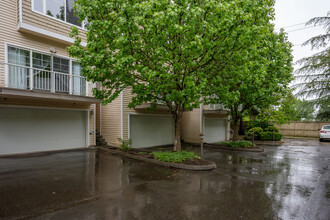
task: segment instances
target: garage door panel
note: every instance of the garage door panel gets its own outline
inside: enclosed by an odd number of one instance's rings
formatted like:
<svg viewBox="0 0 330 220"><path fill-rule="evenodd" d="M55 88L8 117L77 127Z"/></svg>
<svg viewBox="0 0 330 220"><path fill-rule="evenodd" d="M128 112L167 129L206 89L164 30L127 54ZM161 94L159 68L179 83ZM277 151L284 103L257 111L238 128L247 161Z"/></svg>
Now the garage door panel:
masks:
<svg viewBox="0 0 330 220"><path fill-rule="evenodd" d="M18 108L8 108L2 107L0 110L0 154L7 154L33 152L41 151L66 149L86 147L86 128L87 111L57 110L34 109Z"/></svg>
<svg viewBox="0 0 330 220"><path fill-rule="evenodd" d="M212 118L205 118L205 129L205 134L204 141L207 143L214 143L224 141L226 140L226 135L227 121L226 119Z"/></svg>
<svg viewBox="0 0 330 220"><path fill-rule="evenodd" d="M173 144L174 136L174 127L173 118L170 116L148 115L130 115L130 137L132 141L132 148L139 148L157 146Z"/></svg>

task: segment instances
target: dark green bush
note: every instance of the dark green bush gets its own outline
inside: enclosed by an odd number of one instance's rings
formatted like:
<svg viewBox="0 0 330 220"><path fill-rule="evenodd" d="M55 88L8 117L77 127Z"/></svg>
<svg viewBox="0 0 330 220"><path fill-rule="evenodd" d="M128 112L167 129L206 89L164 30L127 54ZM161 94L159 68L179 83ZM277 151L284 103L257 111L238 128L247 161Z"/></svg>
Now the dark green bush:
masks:
<svg viewBox="0 0 330 220"><path fill-rule="evenodd" d="M248 123L248 127L246 128L250 129L256 127L262 127L260 128L264 129L272 125L273 124L271 124L267 121L249 121Z"/></svg>
<svg viewBox="0 0 330 220"><path fill-rule="evenodd" d="M249 129L248 134L251 135L253 134L253 130L254 132L254 138L256 139L260 139L260 133L264 131L263 130L261 127L256 127Z"/></svg>
<svg viewBox="0 0 330 220"><path fill-rule="evenodd" d="M233 141L223 142L219 144L225 146L227 147L238 148L248 148L252 147L252 142L244 140L240 140L242 141Z"/></svg>
<svg viewBox="0 0 330 220"><path fill-rule="evenodd" d="M184 151L172 152L166 151L164 152L153 152L152 154L156 160L173 163L180 163L188 159L195 159L195 158L199 159L201 158L194 153L195 152Z"/></svg>
<svg viewBox="0 0 330 220"><path fill-rule="evenodd" d="M260 140L265 141L272 141L273 139L273 132L261 132L260 135ZM274 140L277 141L281 140L283 135L279 133L274 133Z"/></svg>
<svg viewBox="0 0 330 220"><path fill-rule="evenodd" d="M275 132L279 132L279 129L277 127L273 126L270 126L264 129L265 132L273 132L273 129Z"/></svg>

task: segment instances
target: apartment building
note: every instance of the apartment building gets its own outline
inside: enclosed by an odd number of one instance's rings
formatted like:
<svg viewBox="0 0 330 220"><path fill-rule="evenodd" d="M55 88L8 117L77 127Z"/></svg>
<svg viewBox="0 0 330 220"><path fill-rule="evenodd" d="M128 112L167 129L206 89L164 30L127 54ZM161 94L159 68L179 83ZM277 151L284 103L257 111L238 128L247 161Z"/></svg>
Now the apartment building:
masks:
<svg viewBox="0 0 330 220"><path fill-rule="evenodd" d="M167 107L160 104L154 112L147 109L152 104L146 103L133 109L127 107L132 97L131 89L125 89L118 98L111 103L103 107L92 95L93 84L86 81L84 77L80 75L81 70L79 64L69 57L65 49L75 41L69 37L70 27L75 26L79 28L82 45L86 45L85 26L74 14L73 4L75 0L3 0L0 4L0 146L0 155L80 148L96 145L96 133L100 133L108 144L114 146L120 146L118 139L132 139L132 147L139 148L174 144L174 121ZM206 142L215 142L229 139L229 124L226 112L220 108L208 105L198 109L184 113L182 132L182 137L185 141L199 144L203 121Z"/></svg>
<svg viewBox="0 0 330 220"><path fill-rule="evenodd" d="M132 95L129 89L125 89L118 98L111 103L105 106L100 106L100 110L97 114L97 118L100 118L98 126L103 137L109 145L115 146L119 146L118 138L125 140L132 139L132 148L138 148L169 145L174 144L174 121L170 112L167 106L162 104L158 104L156 110L152 111L148 110L152 105L149 103L145 103L133 109L127 107L132 97ZM209 105L201 105L201 107L183 113L182 125L181 132L183 141L191 143L200 143L200 134L204 132L204 141L208 143L212 143L229 140L230 138L230 123L228 113L221 104L211 104Z"/></svg>
<svg viewBox="0 0 330 220"><path fill-rule="evenodd" d="M84 148L95 144L96 122L95 117L95 106L99 101L92 97L91 89L94 85L87 82L80 74L80 65L69 57L65 48L74 42L69 36L71 26L77 26L80 30L84 45L86 40L84 26L74 14L73 7L73 0L2 0L0 4L0 127L0 155L80 148Z"/></svg>

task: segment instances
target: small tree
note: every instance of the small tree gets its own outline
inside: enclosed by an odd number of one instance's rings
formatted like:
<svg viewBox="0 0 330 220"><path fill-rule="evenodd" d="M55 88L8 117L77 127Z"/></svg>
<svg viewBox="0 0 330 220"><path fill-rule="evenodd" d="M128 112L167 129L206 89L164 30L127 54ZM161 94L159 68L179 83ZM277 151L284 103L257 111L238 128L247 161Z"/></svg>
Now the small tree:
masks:
<svg viewBox="0 0 330 220"><path fill-rule="evenodd" d="M191 109L199 105L204 90L215 77L223 76L226 67L233 64L232 59L246 53L244 51L264 34L264 26L268 25L274 14L273 9L274 1L270 0L257 1L253 0L238 1L234 0L201 0L197 1L189 0L116 0L112 1L102 0L77 0L78 16L87 19L89 23L87 27L87 44L86 49L80 45L81 40L77 36L77 28L71 34L76 36L75 44L67 49L69 54L77 59L83 68L82 73L90 80L101 83L105 90L95 92L97 98L103 99L103 103L112 102L124 88L131 88L134 96L128 107L134 107L148 101L154 102L153 108L159 100L167 105L175 121L175 137L174 150L181 150L180 135L181 122L183 111Z"/></svg>
<svg viewBox="0 0 330 220"><path fill-rule="evenodd" d="M273 26L269 25L266 29L266 26L261 41L255 41L244 56L235 57L236 65L226 66L227 75L215 78L212 83L212 89L208 92L215 93L216 96L209 98L209 102L217 103L223 103L230 111L230 115L233 122L233 128L234 132L233 139L238 141L239 122L244 116L252 112L262 118L269 118L276 113L279 119L284 120L284 111L279 107L284 104L291 94L291 90L288 85L293 79L291 72L293 70L292 66L291 43L288 42L286 36L282 31L278 34L273 32Z"/></svg>

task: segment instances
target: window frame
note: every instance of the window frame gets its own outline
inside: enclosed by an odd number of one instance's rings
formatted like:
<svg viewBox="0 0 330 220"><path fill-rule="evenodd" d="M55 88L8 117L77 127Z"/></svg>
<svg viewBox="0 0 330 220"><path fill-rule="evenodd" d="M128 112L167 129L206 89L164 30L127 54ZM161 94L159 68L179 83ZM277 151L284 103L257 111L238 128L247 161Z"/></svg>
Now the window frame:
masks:
<svg viewBox="0 0 330 220"><path fill-rule="evenodd" d="M78 94L73 94L72 89L73 91L73 86L71 81L75 75L72 74L72 62L78 62L74 59L66 56L54 54L47 52L22 46L5 42L4 47L5 45L5 63L7 64L8 63L9 65L8 54L8 48L11 47L19 49L28 51L30 56L30 61L28 66L25 67L34 69L33 68L33 52L45 55L50 56L51 60L50 71L56 73L60 73L62 72L57 72L53 70L53 58L56 57L69 60L69 73L62 73L68 75L69 75L71 80L70 81L69 91L68 95L76 95ZM9 72L9 68L6 64L5 67L5 87L8 87ZM85 87L86 91L85 90L85 95L77 95L80 96L89 96L88 82L85 77L84 77L86 85ZM80 77L81 75L81 71L80 73ZM29 89L34 89L32 88L31 88Z"/></svg>
<svg viewBox="0 0 330 220"><path fill-rule="evenodd" d="M48 0L42 0L43 2L43 12L38 12L40 11L34 10L34 8L35 0L31 0L31 10L35 13L39 14L63 23L72 26L79 28L83 30L86 30L86 27L87 25L85 20L81 21L81 26L76 25L68 22L66 20L66 11L67 7L66 6L67 0L64 0L64 12L65 10L64 16L64 20L59 19L55 17L47 15L46 12L46 1Z"/></svg>

